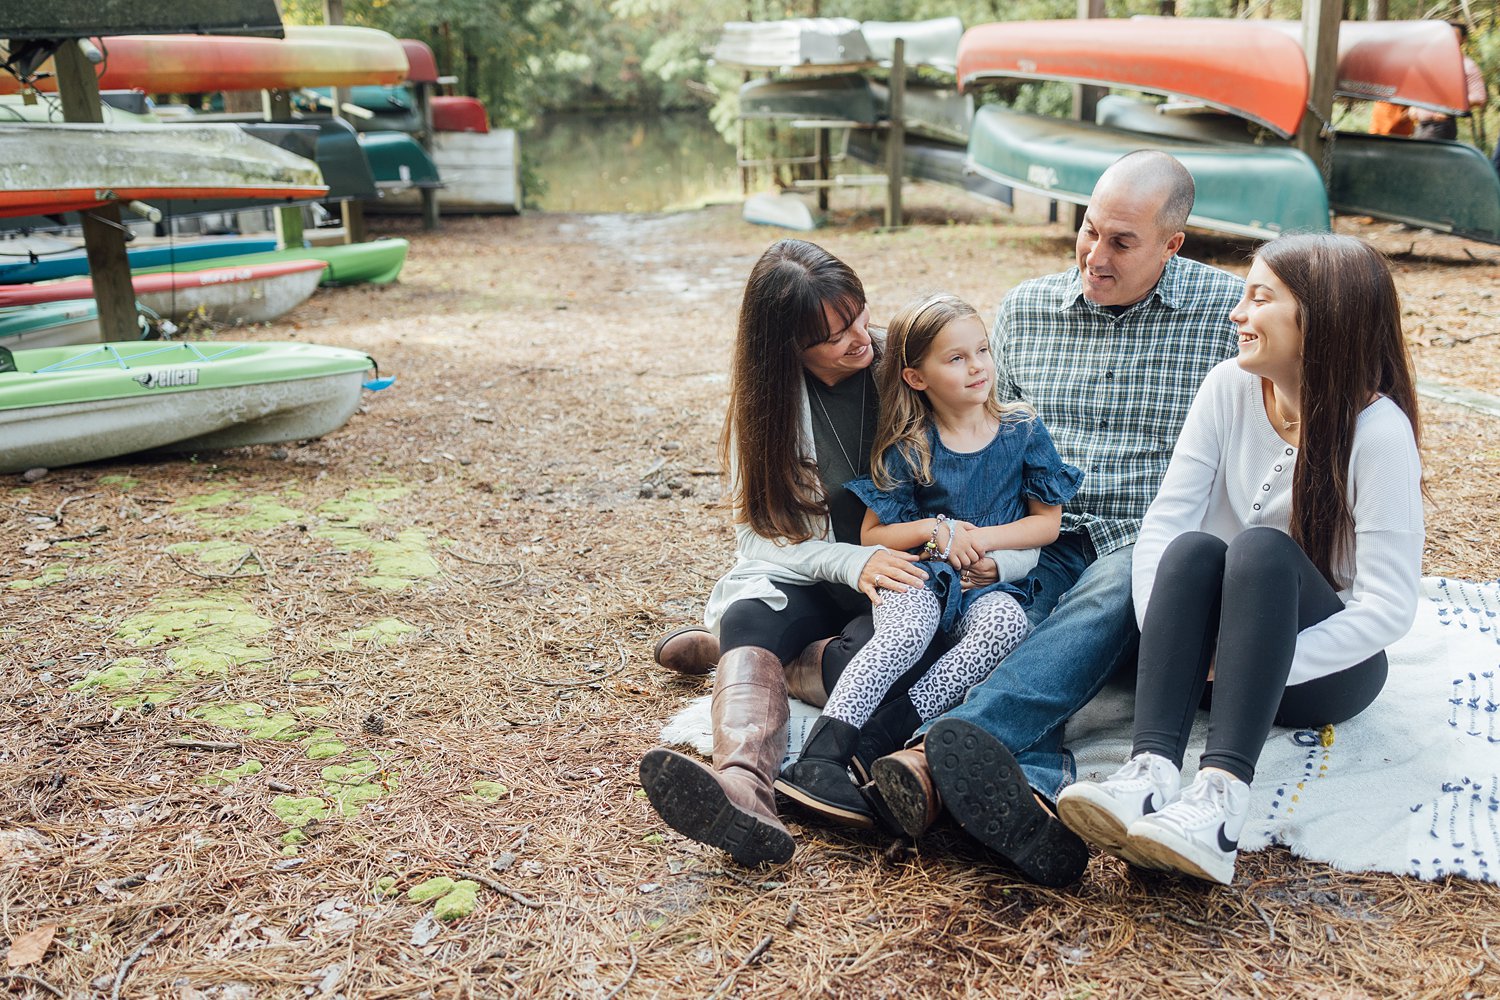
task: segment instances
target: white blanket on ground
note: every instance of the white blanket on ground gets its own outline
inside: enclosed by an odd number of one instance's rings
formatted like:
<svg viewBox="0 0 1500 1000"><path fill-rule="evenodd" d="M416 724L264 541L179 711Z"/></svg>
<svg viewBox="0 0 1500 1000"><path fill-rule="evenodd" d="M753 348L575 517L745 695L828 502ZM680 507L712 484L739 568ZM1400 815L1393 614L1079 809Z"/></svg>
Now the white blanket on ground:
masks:
<svg viewBox="0 0 1500 1000"><path fill-rule="evenodd" d="M1500 884L1500 596L1500 585L1431 578L1423 581L1424 600L1411 633L1389 649L1390 675L1383 693L1364 713L1335 727L1333 743L1324 748L1314 732L1273 729L1262 753L1252 794L1252 816L1239 842L1245 851L1282 843L1298 856L1350 871L1378 870L1432 879L1452 874ZM1075 754L1079 778L1104 777L1128 757L1133 692L1111 684L1068 724L1066 742ZM693 701L664 727L662 741L690 745L706 755L711 745L707 696ZM797 752L816 711L794 701L789 754ZM1185 766L1187 776L1196 769L1207 713L1199 713Z"/></svg>

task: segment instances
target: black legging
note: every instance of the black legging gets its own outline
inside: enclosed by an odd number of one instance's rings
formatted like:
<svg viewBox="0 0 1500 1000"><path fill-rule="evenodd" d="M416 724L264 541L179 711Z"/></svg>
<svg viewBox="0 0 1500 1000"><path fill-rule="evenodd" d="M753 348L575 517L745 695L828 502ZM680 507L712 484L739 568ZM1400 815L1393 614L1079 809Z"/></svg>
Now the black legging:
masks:
<svg viewBox="0 0 1500 1000"><path fill-rule="evenodd" d="M1284 531L1255 526L1228 542L1199 531L1176 537L1163 552L1142 629L1132 753L1154 752L1181 766L1195 712L1203 696L1210 664L1214 665L1207 744L1199 766L1221 768L1248 783L1272 724L1304 728L1343 721L1361 712L1379 695L1388 673L1384 651L1348 668L1295 686L1286 686L1299 632L1343 609L1342 601L1297 544Z"/></svg>
<svg viewBox="0 0 1500 1000"><path fill-rule="evenodd" d="M857 612L858 603L833 590L838 584L791 585L779 583L775 586L787 596L787 606L778 612L759 599L736 600L722 615L719 625L721 655L737 647L754 646L770 650L786 665L812 642L833 636L823 653L822 670L825 690L832 691L848 663L873 635L873 619L868 610ZM915 666L887 693L886 700L905 693L949 645L940 639L934 641Z"/></svg>

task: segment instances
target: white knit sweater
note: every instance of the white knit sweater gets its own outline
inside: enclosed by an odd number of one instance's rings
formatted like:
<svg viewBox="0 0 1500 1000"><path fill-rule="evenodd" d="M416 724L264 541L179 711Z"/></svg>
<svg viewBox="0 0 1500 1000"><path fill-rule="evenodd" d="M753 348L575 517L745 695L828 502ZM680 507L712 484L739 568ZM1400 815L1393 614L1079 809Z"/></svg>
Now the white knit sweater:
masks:
<svg viewBox="0 0 1500 1000"><path fill-rule="evenodd" d="M1416 612L1424 536L1419 459L1410 423L1396 404L1383 396L1365 408L1358 417L1350 461L1348 491L1355 528L1354 550L1333 567L1345 609L1299 633L1288 685L1298 684L1351 667L1396 641L1409 630ZM1133 556L1133 598L1138 622L1143 622L1162 552L1173 538L1186 531L1203 530L1227 541L1248 528L1262 524L1285 531L1289 528L1293 474L1298 451L1277 435L1265 410L1260 377L1244 372L1233 359L1219 364L1204 381L1192 405L1159 492L1149 508Z"/></svg>

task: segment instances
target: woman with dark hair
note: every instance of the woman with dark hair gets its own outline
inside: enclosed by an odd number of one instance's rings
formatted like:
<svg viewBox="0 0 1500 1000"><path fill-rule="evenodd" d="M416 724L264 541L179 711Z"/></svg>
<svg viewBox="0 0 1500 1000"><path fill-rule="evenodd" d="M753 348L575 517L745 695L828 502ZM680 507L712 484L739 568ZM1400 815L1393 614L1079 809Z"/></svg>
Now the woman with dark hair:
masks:
<svg viewBox="0 0 1500 1000"><path fill-rule="evenodd" d="M1161 487L1144 520L1133 559L1133 597L1141 631L1132 758L1104 782L1077 782L1058 796L1060 819L1082 837L1130 862L1227 884L1231 882L1257 758L1273 724L1309 729L1351 718L1375 701L1388 674L1385 647L1405 634L1415 618L1424 537L1416 398L1393 279L1382 256L1357 239L1331 235L1291 235L1264 245L1250 268L1244 295L1231 316L1239 328L1240 354L1212 371L1196 395ZM1207 741L1194 782L1180 790L1180 770L1195 710L1205 700L1210 707Z"/></svg>
<svg viewBox="0 0 1500 1000"><path fill-rule="evenodd" d="M812 243L788 238L768 248L753 268L744 292L732 362L730 397L719 453L730 480L726 500L734 512L738 559L712 591L704 618L717 631L719 651L711 709L713 728L712 768L671 750L653 749L641 761L641 781L653 806L667 824L694 840L724 849L741 865L786 861L793 854L792 838L777 818L772 787L787 747L788 666L797 673L793 694L822 703L829 685L819 674L823 644L852 620L868 615L877 591L922 587L925 577L912 554L859 544L864 505L842 485L867 473L879 403L870 370L880 347L871 334L863 285L848 266Z"/></svg>

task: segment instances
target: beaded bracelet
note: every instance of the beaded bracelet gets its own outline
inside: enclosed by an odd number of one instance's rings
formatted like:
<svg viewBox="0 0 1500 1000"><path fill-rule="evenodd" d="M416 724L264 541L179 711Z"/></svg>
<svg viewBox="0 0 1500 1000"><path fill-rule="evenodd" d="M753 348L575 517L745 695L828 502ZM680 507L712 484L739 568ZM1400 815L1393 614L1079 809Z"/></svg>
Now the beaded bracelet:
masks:
<svg viewBox="0 0 1500 1000"><path fill-rule="evenodd" d="M949 558L955 535L955 530L952 522L944 518L944 522L947 526L948 530L948 534L947 545L939 558L945 561Z"/></svg>
<svg viewBox="0 0 1500 1000"><path fill-rule="evenodd" d="M925 558L947 558L946 551L939 557L937 538L939 528L948 521L947 515L941 513L936 515L931 537L923 546L921 555ZM952 527L950 523L949 528L949 548L951 551L952 537Z"/></svg>

